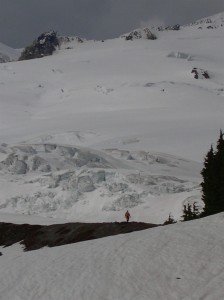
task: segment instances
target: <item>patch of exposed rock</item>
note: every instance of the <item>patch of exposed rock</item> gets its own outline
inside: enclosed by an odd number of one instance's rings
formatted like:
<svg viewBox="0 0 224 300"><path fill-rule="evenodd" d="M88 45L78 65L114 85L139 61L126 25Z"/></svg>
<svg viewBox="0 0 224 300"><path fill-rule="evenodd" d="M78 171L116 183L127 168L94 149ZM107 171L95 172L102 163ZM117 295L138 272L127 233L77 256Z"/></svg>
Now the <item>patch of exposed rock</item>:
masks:
<svg viewBox="0 0 224 300"><path fill-rule="evenodd" d="M208 73L208 71L201 69L197 68L193 68L191 72L193 75L194 73L194 78L197 79L209 79L210 77Z"/></svg>
<svg viewBox="0 0 224 300"><path fill-rule="evenodd" d="M149 29L150 28L146 28L142 29L138 29L131 32L127 34L122 35L122 38L125 38L125 40L143 39L151 40L155 40L156 38L155 34L152 33Z"/></svg>
<svg viewBox="0 0 224 300"><path fill-rule="evenodd" d="M223 13L219 13L210 17L205 18L198 20L194 22L187 26L194 26L199 29L215 29L217 28L224 27L224 13L222 12Z"/></svg>
<svg viewBox="0 0 224 300"><path fill-rule="evenodd" d="M37 58L43 58L41 57L52 55L59 45L59 42L56 31L49 31L51 32L46 32L40 35L37 39L33 41L32 45L26 47L23 52L22 52L20 57L19 60L27 60Z"/></svg>

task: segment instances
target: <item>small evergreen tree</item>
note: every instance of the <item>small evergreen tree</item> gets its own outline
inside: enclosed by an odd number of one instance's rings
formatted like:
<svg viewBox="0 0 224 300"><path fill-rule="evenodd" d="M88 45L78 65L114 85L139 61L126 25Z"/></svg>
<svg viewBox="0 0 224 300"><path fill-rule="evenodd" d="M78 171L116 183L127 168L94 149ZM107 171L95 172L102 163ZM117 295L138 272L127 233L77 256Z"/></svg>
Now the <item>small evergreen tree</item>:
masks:
<svg viewBox="0 0 224 300"><path fill-rule="evenodd" d="M171 214L169 214L169 216L167 220L163 223L163 225L167 225L176 223L176 222Z"/></svg>
<svg viewBox="0 0 224 300"><path fill-rule="evenodd" d="M193 205L189 204L189 203L186 205L184 205L182 219L183 217L183 221L188 221L199 218L200 216L200 214L198 208L196 204L196 202L194 202Z"/></svg>
<svg viewBox="0 0 224 300"><path fill-rule="evenodd" d="M206 216L224 211L224 143L223 134L220 129L220 134L219 138L217 142L217 150L214 152L212 145L205 158L204 163L204 167L201 172L203 178L203 182L201 183L202 189L202 199L205 205L203 210L202 216Z"/></svg>

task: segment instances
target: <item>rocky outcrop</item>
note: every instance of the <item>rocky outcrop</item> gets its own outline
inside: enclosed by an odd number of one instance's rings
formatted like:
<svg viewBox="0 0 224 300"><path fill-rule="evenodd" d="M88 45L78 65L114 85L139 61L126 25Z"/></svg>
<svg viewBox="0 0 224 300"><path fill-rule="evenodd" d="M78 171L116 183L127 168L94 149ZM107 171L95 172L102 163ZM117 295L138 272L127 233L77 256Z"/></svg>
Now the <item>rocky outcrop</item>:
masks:
<svg viewBox="0 0 224 300"><path fill-rule="evenodd" d="M147 28L143 28L145 29L138 29L131 32L122 36L122 38L125 38L125 40L143 39L151 40L155 40L156 38L156 36Z"/></svg>
<svg viewBox="0 0 224 300"><path fill-rule="evenodd" d="M47 32L42 34L35 40L34 41L32 45L25 48L20 57L19 60L27 60L37 58L43 58L41 57L52 55L53 53L59 45L59 41L57 35L57 33L53 31L49 32Z"/></svg>
<svg viewBox="0 0 224 300"><path fill-rule="evenodd" d="M197 79L209 79L210 77L208 73L208 71L201 69L197 68L193 68L191 72L193 75L194 73L194 78Z"/></svg>
<svg viewBox="0 0 224 300"><path fill-rule="evenodd" d="M224 27L224 12L223 12L215 15L198 20L186 26L196 27L194 28L201 29L214 29L222 27Z"/></svg>
<svg viewBox="0 0 224 300"><path fill-rule="evenodd" d="M159 31L170 30L177 30L175 31L180 30L180 25L178 24L176 24L172 26L164 26L166 27L162 26L157 27L158 32Z"/></svg>
<svg viewBox="0 0 224 300"><path fill-rule="evenodd" d="M86 39L76 36L61 36L57 39L59 40L60 50L63 49L72 49L79 44L85 43Z"/></svg>

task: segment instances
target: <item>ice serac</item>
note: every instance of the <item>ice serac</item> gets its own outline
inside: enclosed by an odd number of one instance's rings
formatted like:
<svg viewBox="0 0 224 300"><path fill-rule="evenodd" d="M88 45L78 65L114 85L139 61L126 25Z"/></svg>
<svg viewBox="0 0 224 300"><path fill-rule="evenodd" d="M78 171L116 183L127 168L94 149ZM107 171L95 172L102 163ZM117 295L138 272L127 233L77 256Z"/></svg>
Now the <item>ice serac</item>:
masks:
<svg viewBox="0 0 224 300"><path fill-rule="evenodd" d="M128 208L133 211L133 220L140 221L152 221L156 223L162 223L169 214L170 206L175 205L175 217L180 217L182 202L199 200L198 190L200 165L189 161L184 161L179 158L167 155L143 151L124 151L117 149L95 150L88 148L44 143L46 144L20 144L12 146L2 145L0 151L4 157L0 163L0 169L2 181L8 189L2 189L0 200L0 211L7 213L31 214L84 221L112 220L123 221L123 211ZM156 215L158 209L164 203L163 211Z"/></svg>

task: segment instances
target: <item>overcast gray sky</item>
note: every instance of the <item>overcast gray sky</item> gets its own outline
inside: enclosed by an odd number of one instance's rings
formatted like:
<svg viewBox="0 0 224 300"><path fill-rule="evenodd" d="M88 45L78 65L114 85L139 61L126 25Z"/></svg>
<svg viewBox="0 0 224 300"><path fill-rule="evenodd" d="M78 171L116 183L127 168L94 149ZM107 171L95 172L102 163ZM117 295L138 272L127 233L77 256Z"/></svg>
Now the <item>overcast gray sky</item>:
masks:
<svg viewBox="0 0 224 300"><path fill-rule="evenodd" d="M180 24L185 24L200 18L224 11L224 0L0 0L0 42L1 42L13 47L23 47L28 45L39 35L43 32L50 30L54 30L63 35L76 35L90 39L103 39L116 37L123 33L130 31L143 25L156 23L157 26L160 23L167 25Z"/></svg>

